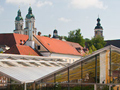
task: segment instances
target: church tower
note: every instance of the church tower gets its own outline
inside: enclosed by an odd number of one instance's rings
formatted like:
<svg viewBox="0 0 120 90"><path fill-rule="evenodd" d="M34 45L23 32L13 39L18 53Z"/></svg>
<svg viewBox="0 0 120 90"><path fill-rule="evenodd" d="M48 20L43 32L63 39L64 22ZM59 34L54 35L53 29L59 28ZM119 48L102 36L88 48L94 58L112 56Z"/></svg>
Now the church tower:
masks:
<svg viewBox="0 0 120 90"><path fill-rule="evenodd" d="M55 29L53 32L53 38L56 38L57 40L58 36L58 31Z"/></svg>
<svg viewBox="0 0 120 90"><path fill-rule="evenodd" d="M35 27L35 17L32 13L32 8L30 7L29 6L28 13L26 16L25 23L24 34L29 36L29 39L30 41L33 40L33 35L36 35L37 29Z"/></svg>
<svg viewBox="0 0 120 90"><path fill-rule="evenodd" d="M23 25L23 17L22 19L20 8L18 11L17 17L15 19L15 28L14 33L23 34L24 34Z"/></svg>
<svg viewBox="0 0 120 90"><path fill-rule="evenodd" d="M95 34L95 37L99 36L103 37L103 28L100 23L100 18L98 17L97 21L97 25L94 30Z"/></svg>

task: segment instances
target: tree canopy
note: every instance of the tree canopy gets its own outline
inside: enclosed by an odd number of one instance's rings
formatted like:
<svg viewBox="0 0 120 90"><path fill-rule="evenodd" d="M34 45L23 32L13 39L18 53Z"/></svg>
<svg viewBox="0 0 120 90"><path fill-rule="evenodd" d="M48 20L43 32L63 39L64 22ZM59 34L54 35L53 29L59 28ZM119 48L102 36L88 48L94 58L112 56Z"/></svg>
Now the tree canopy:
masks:
<svg viewBox="0 0 120 90"><path fill-rule="evenodd" d="M91 40L87 39L85 39L85 40L87 44L88 49L89 47L89 51L90 53L99 49L103 48L105 46L106 42L105 42L103 37L99 36L95 37L94 36Z"/></svg>
<svg viewBox="0 0 120 90"><path fill-rule="evenodd" d="M82 36L80 31L82 30L78 29L76 30L70 31L68 34L68 38L65 40L69 41L79 43L80 45L84 47L85 45L85 40L83 38L83 36Z"/></svg>

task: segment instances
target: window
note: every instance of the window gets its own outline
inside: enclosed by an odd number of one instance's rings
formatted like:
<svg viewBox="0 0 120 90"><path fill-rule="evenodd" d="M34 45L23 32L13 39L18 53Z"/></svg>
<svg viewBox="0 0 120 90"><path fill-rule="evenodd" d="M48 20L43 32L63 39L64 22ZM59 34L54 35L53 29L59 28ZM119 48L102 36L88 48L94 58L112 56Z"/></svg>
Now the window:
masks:
<svg viewBox="0 0 120 90"><path fill-rule="evenodd" d="M22 27L21 25L21 29L22 31Z"/></svg>
<svg viewBox="0 0 120 90"><path fill-rule="evenodd" d="M38 50L40 50L40 46L38 46Z"/></svg>
<svg viewBox="0 0 120 90"><path fill-rule="evenodd" d="M27 31L26 30L25 35L27 35Z"/></svg>

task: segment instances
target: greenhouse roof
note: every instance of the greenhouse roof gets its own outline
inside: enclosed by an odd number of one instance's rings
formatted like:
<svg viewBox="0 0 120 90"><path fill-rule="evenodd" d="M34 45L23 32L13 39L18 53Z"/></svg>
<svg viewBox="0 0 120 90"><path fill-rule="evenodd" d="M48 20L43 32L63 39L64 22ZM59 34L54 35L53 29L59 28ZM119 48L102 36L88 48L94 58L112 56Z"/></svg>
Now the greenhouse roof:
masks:
<svg viewBox="0 0 120 90"><path fill-rule="evenodd" d="M68 58L54 57L50 57L34 56L21 55L5 54L0 54L0 75L2 76L6 76L4 77L10 78L15 81L19 83L29 83L33 82L37 79L42 77L56 70L60 69L60 68L69 65L67 64L70 64L63 60Z"/></svg>
<svg viewBox="0 0 120 90"><path fill-rule="evenodd" d="M17 81L15 82L24 83L28 83L36 81L35 80L48 74L51 72L52 72L62 67L0 67L0 72L1 74L7 76L5 77L12 78L10 79Z"/></svg>

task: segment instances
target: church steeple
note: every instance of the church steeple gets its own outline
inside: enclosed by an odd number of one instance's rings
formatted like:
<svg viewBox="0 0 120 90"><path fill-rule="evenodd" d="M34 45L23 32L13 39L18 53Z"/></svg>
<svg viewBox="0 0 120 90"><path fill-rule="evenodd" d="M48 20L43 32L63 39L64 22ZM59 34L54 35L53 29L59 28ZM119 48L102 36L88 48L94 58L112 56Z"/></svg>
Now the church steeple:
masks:
<svg viewBox="0 0 120 90"><path fill-rule="evenodd" d="M100 23L100 18L98 16L97 21L97 25L94 30L95 30L95 37L99 36L103 37L103 28Z"/></svg>
<svg viewBox="0 0 120 90"><path fill-rule="evenodd" d="M22 19L20 8L17 13L17 15L15 19L15 28L14 33L23 34L24 34L23 29L23 17Z"/></svg>
<svg viewBox="0 0 120 90"><path fill-rule="evenodd" d="M31 40L34 38L32 38L35 33L36 36L37 29L35 27L35 17L32 12L32 8L30 6L28 9L28 14L26 15L25 24L24 34L29 36L29 40L33 41Z"/></svg>

